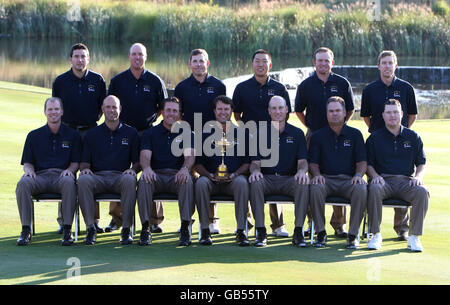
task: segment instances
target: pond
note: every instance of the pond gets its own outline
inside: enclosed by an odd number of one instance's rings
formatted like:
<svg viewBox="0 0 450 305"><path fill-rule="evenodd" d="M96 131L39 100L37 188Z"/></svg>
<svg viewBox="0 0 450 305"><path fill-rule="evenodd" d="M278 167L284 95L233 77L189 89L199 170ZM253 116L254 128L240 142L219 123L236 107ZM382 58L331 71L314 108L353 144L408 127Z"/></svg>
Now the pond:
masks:
<svg viewBox="0 0 450 305"><path fill-rule="evenodd" d="M0 80L27 84L50 88L55 77L69 69L68 55L70 48L74 41L60 41L13 39L1 38L0 43ZM190 71L187 65L190 50L176 49L165 49L146 44L148 51L148 59L146 68L156 73L165 81L167 88L174 88L178 82L190 75ZM419 118L425 119L432 118L450 118L450 85L447 78L439 83L432 81L411 80L404 78L410 81L415 88L419 105ZM98 41L86 42L90 50L91 60L89 68L103 75L108 86L110 80L113 76L129 67L128 54L130 43L113 43ZM211 74L226 81L227 86L227 94L231 96L237 80L243 80L246 76L251 74L251 54L235 52L229 53L209 54L211 63L209 70ZM377 58L349 56L335 59L336 71L350 79L355 93L357 106L359 105L361 90L365 85L376 78L376 74L364 73L358 77L352 76L350 72L342 67L363 66L356 68L362 71L373 69ZM291 87L290 92L292 100L295 96L295 84L302 80L292 74L292 68L311 67L311 57L286 55L274 56L272 71L282 71L276 75L284 75L283 83ZM450 58L434 57L403 57L399 56L399 66L430 67L448 70L450 65ZM313 70L310 68L303 68L305 76Z"/></svg>

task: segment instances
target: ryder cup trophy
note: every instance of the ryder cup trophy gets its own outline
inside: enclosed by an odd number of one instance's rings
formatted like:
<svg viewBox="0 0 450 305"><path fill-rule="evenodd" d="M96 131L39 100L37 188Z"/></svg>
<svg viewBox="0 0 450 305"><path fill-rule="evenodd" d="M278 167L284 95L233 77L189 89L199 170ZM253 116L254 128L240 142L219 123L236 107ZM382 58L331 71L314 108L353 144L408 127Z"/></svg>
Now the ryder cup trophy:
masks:
<svg viewBox="0 0 450 305"><path fill-rule="evenodd" d="M229 174L227 171L227 167L224 162L226 147L232 145L232 142L230 142L226 139L225 134L224 132L222 135L222 139L218 141L215 141L215 144L221 146L222 161L220 165L218 167L215 176L215 180L216 178L219 182L222 181L229 181Z"/></svg>

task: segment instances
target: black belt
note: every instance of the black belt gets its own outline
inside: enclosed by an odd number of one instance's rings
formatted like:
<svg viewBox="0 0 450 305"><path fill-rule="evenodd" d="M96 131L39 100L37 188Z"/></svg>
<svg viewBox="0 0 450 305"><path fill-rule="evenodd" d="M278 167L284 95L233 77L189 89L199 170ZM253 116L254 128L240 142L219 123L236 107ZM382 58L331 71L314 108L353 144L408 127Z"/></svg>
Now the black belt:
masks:
<svg viewBox="0 0 450 305"><path fill-rule="evenodd" d="M73 125L69 124L69 127L78 131L83 131L88 130L94 127L96 127L96 125L90 125L86 126L80 125Z"/></svg>

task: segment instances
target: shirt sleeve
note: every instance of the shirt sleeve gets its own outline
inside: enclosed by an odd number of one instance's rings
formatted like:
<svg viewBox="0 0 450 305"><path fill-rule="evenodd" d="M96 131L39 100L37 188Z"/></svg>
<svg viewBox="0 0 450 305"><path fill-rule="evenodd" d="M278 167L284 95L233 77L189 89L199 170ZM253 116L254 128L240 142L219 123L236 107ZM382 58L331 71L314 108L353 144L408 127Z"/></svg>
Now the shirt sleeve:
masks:
<svg viewBox="0 0 450 305"><path fill-rule="evenodd" d="M81 160L81 152L82 154L81 147L81 137L79 133L77 132L75 132L73 138L72 148L71 153L71 162L75 162L79 163Z"/></svg>
<svg viewBox="0 0 450 305"><path fill-rule="evenodd" d="M33 156L32 143L32 137L30 133L27 136L24 146L21 162L21 165L24 165L26 163L35 164L35 160Z"/></svg>
<svg viewBox="0 0 450 305"><path fill-rule="evenodd" d="M92 156L91 145L92 145L90 140L91 136L89 131L85 136L83 141L82 146L81 162L92 164Z"/></svg>
<svg viewBox="0 0 450 305"><path fill-rule="evenodd" d="M132 137L133 135L131 146L131 156L130 154L131 161L134 165L135 164L139 162L140 148L140 143L138 133L136 129L133 129L133 132Z"/></svg>
<svg viewBox="0 0 450 305"><path fill-rule="evenodd" d="M234 90L232 99L234 104L234 112L241 113L243 112L241 103L241 99L240 86L236 86L235 90Z"/></svg>
<svg viewBox="0 0 450 305"><path fill-rule="evenodd" d="M295 100L295 112L302 112L306 109L307 103L306 99L304 95L304 82L302 82L297 88L297 90Z"/></svg>
<svg viewBox="0 0 450 305"><path fill-rule="evenodd" d="M408 115L413 115L418 114L418 110L415 93L414 89L410 84L407 89L407 93L406 104L407 107L406 112Z"/></svg>
<svg viewBox="0 0 450 305"><path fill-rule="evenodd" d="M292 109L289 95L288 91L284 85L283 84L283 88L282 97L286 100L286 104L288 108L288 111L289 113L292 112Z"/></svg>
<svg viewBox="0 0 450 305"><path fill-rule="evenodd" d="M320 144L317 139L317 135L313 134L310 139L310 142L308 154L309 162L312 163L316 164L320 164Z"/></svg>
<svg viewBox="0 0 450 305"><path fill-rule="evenodd" d="M367 87L365 87L362 92L361 101L360 117L370 117L372 114L370 102L370 98Z"/></svg>
<svg viewBox="0 0 450 305"><path fill-rule="evenodd" d="M304 134L302 130L299 131L298 140L299 140L297 156L297 160L306 159L308 159L308 155L306 143L306 139Z"/></svg>
<svg viewBox="0 0 450 305"><path fill-rule="evenodd" d="M148 150L152 151L153 149L151 141L151 134L150 129L148 129L142 134L140 146L140 150ZM155 127L150 127L153 128Z"/></svg>
<svg viewBox="0 0 450 305"><path fill-rule="evenodd" d="M350 111L354 110L354 96L353 91L351 85L348 81L346 81L347 85L347 89L344 94L344 99L346 107L346 111Z"/></svg>
<svg viewBox="0 0 450 305"><path fill-rule="evenodd" d="M101 75L99 80L100 86L100 94L98 102L98 109L99 117L101 117L101 107L103 103L103 101L106 97L107 92L106 87L106 83L103 77Z"/></svg>
<svg viewBox="0 0 450 305"><path fill-rule="evenodd" d="M421 165L426 164L426 160L425 153L423 147L423 143L420 137L420 136L417 135L417 148L415 160L415 165L417 166Z"/></svg>
<svg viewBox="0 0 450 305"><path fill-rule="evenodd" d="M355 136L355 161L358 162L367 161L367 154L365 145L363 137L361 132L358 130L356 135Z"/></svg>
<svg viewBox="0 0 450 305"><path fill-rule="evenodd" d="M366 143L367 159L368 165L375 167L375 152L373 140L373 136L372 135L367 139Z"/></svg>

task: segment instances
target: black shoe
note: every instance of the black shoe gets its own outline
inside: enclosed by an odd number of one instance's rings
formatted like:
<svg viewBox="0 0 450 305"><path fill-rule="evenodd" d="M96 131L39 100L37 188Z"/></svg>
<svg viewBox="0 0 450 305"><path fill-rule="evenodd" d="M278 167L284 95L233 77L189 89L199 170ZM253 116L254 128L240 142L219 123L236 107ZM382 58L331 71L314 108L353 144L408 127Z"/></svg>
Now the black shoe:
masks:
<svg viewBox="0 0 450 305"><path fill-rule="evenodd" d="M63 231L63 237L61 243L62 246L69 246L73 245L74 241L72 233L71 226L64 226Z"/></svg>
<svg viewBox="0 0 450 305"><path fill-rule="evenodd" d="M348 234L343 228L344 227L341 227L334 231L336 232L333 234L339 238L347 238Z"/></svg>
<svg viewBox="0 0 450 305"><path fill-rule="evenodd" d="M191 237L188 229L181 229L180 232L179 246L189 246L191 243Z"/></svg>
<svg viewBox="0 0 450 305"><path fill-rule="evenodd" d="M257 237L254 244L255 247L263 247L267 246L267 232L265 227L259 227L261 228L256 228L257 233Z"/></svg>
<svg viewBox="0 0 450 305"><path fill-rule="evenodd" d="M99 226L98 223L94 222L94 226L96 230L96 233L99 234L106 232L104 230L104 229Z"/></svg>
<svg viewBox="0 0 450 305"><path fill-rule="evenodd" d="M397 241L407 241L408 239L408 231L401 231L398 233L398 237Z"/></svg>
<svg viewBox="0 0 450 305"><path fill-rule="evenodd" d="M359 244L355 235L348 234L347 243L347 244L346 248L349 249L355 250L358 249L359 245Z"/></svg>
<svg viewBox="0 0 450 305"><path fill-rule="evenodd" d="M109 225L105 227L104 231L108 233L119 229L121 227L117 225L113 219L112 219L109 224Z"/></svg>
<svg viewBox="0 0 450 305"><path fill-rule="evenodd" d="M314 247L324 247L326 246L327 236L326 231L322 231L318 233L317 237L314 242Z"/></svg>
<svg viewBox="0 0 450 305"><path fill-rule="evenodd" d="M238 245L242 247L249 246L249 241L245 233L244 234L244 230L240 230L238 229L236 233L236 242Z"/></svg>
<svg viewBox="0 0 450 305"><path fill-rule="evenodd" d="M160 226L156 224L152 224L150 228L150 232L153 233L162 233L163 231L162 227L160 227Z"/></svg>
<svg viewBox="0 0 450 305"><path fill-rule="evenodd" d="M86 245L95 245L96 241L96 230L95 226L94 226L87 229L87 234L85 240L84 240Z"/></svg>
<svg viewBox="0 0 450 305"><path fill-rule="evenodd" d="M130 228L122 228L121 235L120 243L123 245L128 245L132 244L133 240L130 230Z"/></svg>
<svg viewBox="0 0 450 305"><path fill-rule="evenodd" d="M295 227L293 236L292 243L294 246L301 247L306 247L307 245L307 244L303 235L302 231L302 227Z"/></svg>
<svg viewBox="0 0 450 305"><path fill-rule="evenodd" d="M20 236L18 240L17 241L17 245L20 246L24 246L28 245L31 241L31 229L29 228L23 228Z"/></svg>
<svg viewBox="0 0 450 305"><path fill-rule="evenodd" d="M209 228L205 229L202 229L201 236L201 238L199 242L202 245L212 245L213 242L212 241L211 234Z"/></svg>
<svg viewBox="0 0 450 305"><path fill-rule="evenodd" d="M141 231L139 242L139 245L142 246L146 246L150 245L152 241L151 238L151 234L149 228L143 228Z"/></svg>

